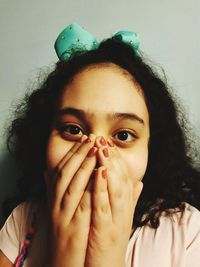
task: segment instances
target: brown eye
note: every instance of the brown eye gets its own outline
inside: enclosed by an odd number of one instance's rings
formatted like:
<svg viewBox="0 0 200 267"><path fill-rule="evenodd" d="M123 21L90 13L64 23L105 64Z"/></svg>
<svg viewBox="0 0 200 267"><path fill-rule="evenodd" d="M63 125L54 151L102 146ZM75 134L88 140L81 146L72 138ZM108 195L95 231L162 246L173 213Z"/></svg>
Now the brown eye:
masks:
<svg viewBox="0 0 200 267"><path fill-rule="evenodd" d="M61 128L61 132L66 133L73 135L82 135L83 133L82 129L78 126L76 125L66 125L62 127Z"/></svg>
<svg viewBox="0 0 200 267"><path fill-rule="evenodd" d="M124 130L125 131L121 131L116 134L115 134L114 138L115 138L123 142L130 142L134 140L135 140L135 138L134 134Z"/></svg>

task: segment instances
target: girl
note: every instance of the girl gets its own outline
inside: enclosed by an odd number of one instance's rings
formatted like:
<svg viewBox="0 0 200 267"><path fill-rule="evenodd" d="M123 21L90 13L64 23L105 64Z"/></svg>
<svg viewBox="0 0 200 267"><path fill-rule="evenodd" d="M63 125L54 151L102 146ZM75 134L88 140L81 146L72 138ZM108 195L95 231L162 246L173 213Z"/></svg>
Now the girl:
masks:
<svg viewBox="0 0 200 267"><path fill-rule="evenodd" d="M16 110L16 117L9 128L8 141L8 148L15 158L21 173L19 181L19 196L9 205L4 207L9 210L21 202L11 213L0 233L0 267L24 266L29 267L134 267L158 266L169 267L195 267L200 266L200 188L200 172L194 165L189 142L178 118L177 107L165 84L146 63L138 48L137 41L128 39L131 33L122 32L98 44L91 36L76 24L71 24L59 37L55 46L60 59L41 87L25 97ZM88 39L92 45L88 48Z"/></svg>

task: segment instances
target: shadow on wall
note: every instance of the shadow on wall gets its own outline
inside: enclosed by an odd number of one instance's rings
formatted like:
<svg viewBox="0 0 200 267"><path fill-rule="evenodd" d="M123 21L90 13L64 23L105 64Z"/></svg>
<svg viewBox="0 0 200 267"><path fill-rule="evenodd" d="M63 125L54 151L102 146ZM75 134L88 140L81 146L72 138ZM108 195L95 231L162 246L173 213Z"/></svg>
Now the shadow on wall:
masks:
<svg viewBox="0 0 200 267"><path fill-rule="evenodd" d="M17 173L17 168L15 163L11 156L6 152L2 152L0 158L0 226L1 228L3 224L5 220L5 219L3 215L2 204L5 199L12 197L16 193L17 189L17 185L16 180L18 176Z"/></svg>

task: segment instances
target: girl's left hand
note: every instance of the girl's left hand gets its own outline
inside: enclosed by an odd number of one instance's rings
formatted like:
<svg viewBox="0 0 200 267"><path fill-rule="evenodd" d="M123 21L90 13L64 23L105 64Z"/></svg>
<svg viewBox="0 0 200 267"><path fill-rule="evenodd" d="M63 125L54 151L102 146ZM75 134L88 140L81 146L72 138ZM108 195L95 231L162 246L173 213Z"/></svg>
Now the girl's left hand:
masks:
<svg viewBox="0 0 200 267"><path fill-rule="evenodd" d="M85 267L105 267L109 266L121 267L125 267L125 256L132 228L132 224L135 208L143 187L143 183L140 181L133 181L133 178L129 175L128 170L117 148L117 147L100 146L97 154L100 167L97 169L94 182L94 190L92 196L92 214L90 230L88 240L87 254L86 256Z"/></svg>

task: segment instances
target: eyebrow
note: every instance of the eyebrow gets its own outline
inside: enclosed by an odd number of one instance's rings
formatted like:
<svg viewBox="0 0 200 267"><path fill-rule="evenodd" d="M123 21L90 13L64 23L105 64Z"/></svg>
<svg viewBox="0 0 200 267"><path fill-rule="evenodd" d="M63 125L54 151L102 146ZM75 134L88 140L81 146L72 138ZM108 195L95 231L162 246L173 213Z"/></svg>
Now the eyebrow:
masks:
<svg viewBox="0 0 200 267"><path fill-rule="evenodd" d="M112 120L132 120L138 122L142 125L144 126L145 124L143 119L136 114L134 113L118 113L113 112L115 113L108 113L107 116L108 117ZM68 115L73 115L80 119L81 120L85 122L87 121L86 116L87 118L87 113L84 111L79 109L68 107L69 108L65 108L58 110L58 112L56 114L56 118L63 117L61 116Z"/></svg>

